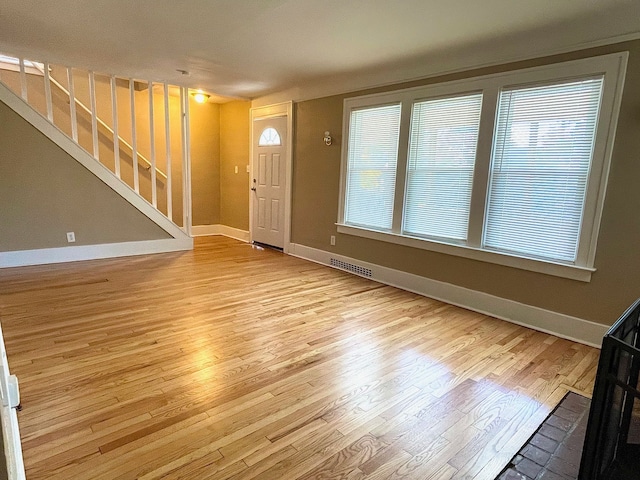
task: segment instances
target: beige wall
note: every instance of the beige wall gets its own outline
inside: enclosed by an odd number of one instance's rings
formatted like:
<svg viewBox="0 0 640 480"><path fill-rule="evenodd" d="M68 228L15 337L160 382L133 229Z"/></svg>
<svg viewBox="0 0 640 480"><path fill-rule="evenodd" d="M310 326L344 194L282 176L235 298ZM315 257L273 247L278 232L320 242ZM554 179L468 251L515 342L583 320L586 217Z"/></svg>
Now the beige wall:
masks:
<svg viewBox="0 0 640 480"><path fill-rule="evenodd" d="M199 104L191 99L190 106L191 159L193 225L214 225L220 222L220 108L218 104L207 103Z"/></svg>
<svg viewBox="0 0 640 480"><path fill-rule="evenodd" d="M168 234L136 209L76 161L4 104L0 102L0 206L0 251L11 251L68 246L65 232L74 231L76 236L76 245L85 245L171 238Z"/></svg>
<svg viewBox="0 0 640 480"><path fill-rule="evenodd" d="M225 225L244 230L249 230L249 197L248 193L249 175L246 168L249 164L250 101L234 101L221 105L220 112L220 223ZM237 166L238 173L234 173Z"/></svg>
<svg viewBox="0 0 640 480"><path fill-rule="evenodd" d="M220 195L219 166L220 145L219 105L208 103L201 105L190 99L193 225L219 224ZM182 154L180 108L179 96L171 95L169 99L170 120L173 221L182 227ZM139 89L135 91L136 129L136 146L139 153L151 161L151 145L149 131L149 91L142 82ZM154 114L154 139L156 163L158 170L167 172L165 133L164 97L161 85L157 84L153 90ZM118 114L119 136L132 144L130 97L128 86L119 82L116 91ZM95 80L98 117L113 128L109 77L96 75ZM71 126L69 108L69 98L52 84L54 124L71 137ZM29 104L46 117L43 76L27 75ZM89 152L93 152L92 130L89 115L77 106L78 130L78 139L81 146ZM113 136L100 127L99 150L100 162L114 172ZM85 105L89 106L89 84L87 72L74 70L74 96ZM133 188L133 164L131 150L121 145L120 154L121 178ZM141 195L151 203L152 197L150 172L143 168L141 160L139 168ZM156 183L158 209L167 214L167 181L158 175ZM20 78L17 72L0 70L0 79L16 93L20 94ZM51 77L68 89L66 70L53 66Z"/></svg>
<svg viewBox="0 0 640 480"><path fill-rule="evenodd" d="M345 96L335 96L297 103L295 113L294 175L292 209L292 241L301 244L344 255L550 310L604 324L611 324L634 299L640 296L640 256L638 252L640 199L638 183L640 176L640 41L626 43L446 76L379 89L353 93L348 96L433 83L626 50L630 52L628 68L600 233L594 273L590 283L586 283L428 251L337 233L335 224L338 216L339 175L341 151L342 103ZM333 133L335 143L330 147L323 146L322 135L327 129ZM337 235L336 247L330 246L330 235Z"/></svg>
<svg viewBox="0 0 640 480"><path fill-rule="evenodd" d="M65 153L29 126L21 134L25 138L35 135L40 141L11 142L14 126L25 123L2 103L3 110L0 152L0 196L3 206L1 215L0 251L6 251L67 246L65 232L76 231L78 245L169 237L160 228L147 225L149 221L74 161L70 162ZM237 101L222 105L209 103L199 104L190 99L192 190L193 225L214 225L220 223L244 230L248 230L248 177L246 166L249 162L249 102ZM182 153L179 96L169 96L170 117L173 217L175 223L182 226ZM151 160L149 126L149 89L143 88L135 91L137 150ZM156 166L163 172L167 171L165 133L164 100L162 90L156 87L153 92ZM131 144L131 116L128 87L118 84L117 92L119 135ZM68 97L52 85L54 123L71 137L71 126ZM109 78L96 74L97 109L99 117L112 127ZM46 117L43 76L27 75L29 104ZM78 108L78 141L88 152L93 152L90 116ZM113 138L106 130L100 129L100 162L114 171ZM76 97L89 106L89 87L86 72L74 71L74 86ZM122 179L133 188L133 164L130 150L122 146L120 153ZM16 93L20 93L19 73L0 70L0 79ZM147 200L151 202L151 181L149 172L140 167L140 192ZM166 181L159 176L156 184L159 209L166 213L167 200ZM54 66L51 75L67 89L66 71ZM92 224L98 218L100 226Z"/></svg>

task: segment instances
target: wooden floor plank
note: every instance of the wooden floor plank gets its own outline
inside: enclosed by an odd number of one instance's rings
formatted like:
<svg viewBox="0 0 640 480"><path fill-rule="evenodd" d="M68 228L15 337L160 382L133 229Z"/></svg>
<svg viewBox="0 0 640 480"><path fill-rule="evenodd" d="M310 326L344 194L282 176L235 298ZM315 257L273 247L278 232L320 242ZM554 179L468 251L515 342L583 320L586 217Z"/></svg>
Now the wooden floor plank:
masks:
<svg viewBox="0 0 640 480"><path fill-rule="evenodd" d="M19 415L27 477L31 479L286 479L493 479L568 390L591 394L598 358L598 350L269 250L261 250L225 237L197 238L194 251L117 259L0 270L0 314L10 366L20 380L23 408Z"/></svg>

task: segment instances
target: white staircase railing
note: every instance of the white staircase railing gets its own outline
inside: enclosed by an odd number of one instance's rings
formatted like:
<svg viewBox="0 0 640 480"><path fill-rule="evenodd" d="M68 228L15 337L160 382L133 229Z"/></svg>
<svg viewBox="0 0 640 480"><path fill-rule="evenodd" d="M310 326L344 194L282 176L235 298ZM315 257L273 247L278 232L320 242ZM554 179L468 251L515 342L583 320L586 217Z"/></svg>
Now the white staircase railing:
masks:
<svg viewBox="0 0 640 480"><path fill-rule="evenodd" d="M170 86L166 83L149 81L141 82L133 79L101 74L68 67L62 67L20 58L0 56L0 81L91 155L171 221L181 226L185 233L190 234L190 190L189 100L187 88ZM69 101L68 109L53 102L61 96ZM155 128L164 122L164 135L156 135ZM177 200L181 203L182 215L173 211ZM172 137L177 130L180 135L180 142L172 142ZM148 110L139 108L144 100L148 101ZM182 180L179 185L172 182L177 174ZM88 91L78 92L81 83ZM103 115L108 109L112 115ZM149 142L142 144L142 137ZM125 109L131 115L123 115ZM155 92L154 85L161 91ZM97 114L100 108L103 116Z"/></svg>
<svg viewBox="0 0 640 480"><path fill-rule="evenodd" d="M49 92L47 95L47 117L53 124L53 109L51 99L50 87L46 87L47 83L52 84L71 99L71 94L63 85L49 75L48 64L41 65L35 62L34 68L41 72L45 79L45 90ZM130 152L133 152L133 147L124 139L118 135L116 135L114 130L104 121L98 116L96 116L97 124L109 133L117 138L117 143L126 146ZM88 114L92 116L92 110L78 99L74 98L75 104ZM144 163L143 167L148 171L151 167L151 162L143 155L137 151L138 158ZM157 174L166 179L166 176L160 169L156 168ZM115 76L112 76L113 81L115 86ZM117 110L117 106L111 106Z"/></svg>

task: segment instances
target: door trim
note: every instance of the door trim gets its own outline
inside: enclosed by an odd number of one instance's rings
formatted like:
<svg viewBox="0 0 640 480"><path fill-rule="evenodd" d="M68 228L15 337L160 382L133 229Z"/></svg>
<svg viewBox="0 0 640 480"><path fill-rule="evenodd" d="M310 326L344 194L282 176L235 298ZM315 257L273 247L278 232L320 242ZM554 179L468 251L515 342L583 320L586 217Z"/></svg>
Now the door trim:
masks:
<svg viewBox="0 0 640 480"><path fill-rule="evenodd" d="M292 176L293 118L293 102L289 101L272 105L250 109L250 173L248 181L249 209L249 241L253 243L253 197L250 189L252 185L252 180L256 166L254 156L254 121L259 120L277 117L287 117L286 123L287 127L285 147L285 166L286 170L285 175L284 216L284 245L283 249L284 253L289 253L291 244L291 210Z"/></svg>

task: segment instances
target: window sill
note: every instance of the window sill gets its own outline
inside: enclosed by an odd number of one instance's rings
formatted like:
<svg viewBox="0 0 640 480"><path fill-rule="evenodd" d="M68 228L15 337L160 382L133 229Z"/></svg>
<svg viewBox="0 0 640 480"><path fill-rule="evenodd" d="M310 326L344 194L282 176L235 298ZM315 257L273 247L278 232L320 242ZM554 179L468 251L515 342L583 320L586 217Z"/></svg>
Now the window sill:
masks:
<svg viewBox="0 0 640 480"><path fill-rule="evenodd" d="M520 269L590 283L591 275L596 269L515 256L508 254L489 251L467 246L448 244L431 240L405 236L393 233L375 231L343 224L337 224L337 231L340 233L377 240L461 257Z"/></svg>

